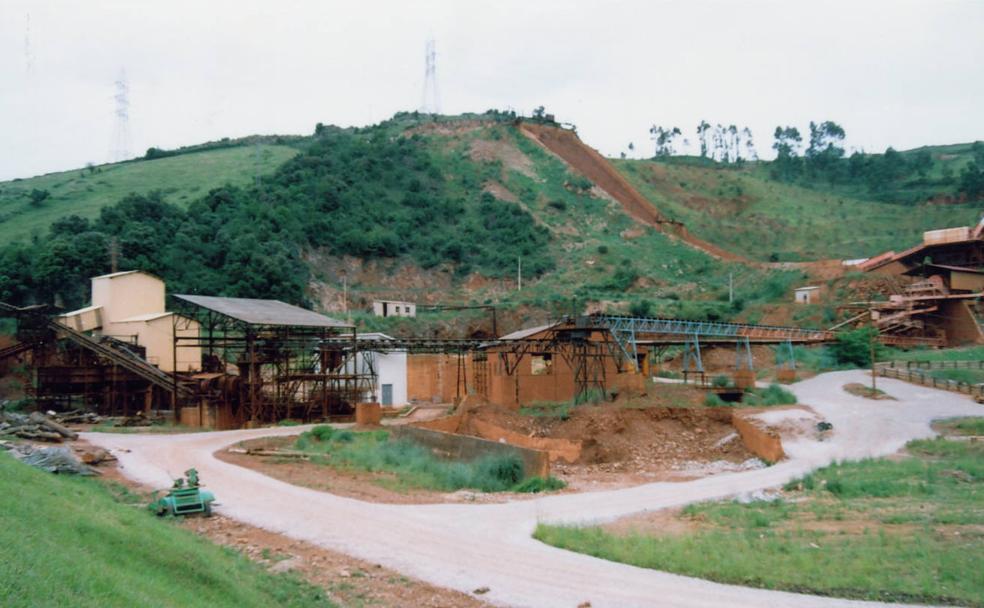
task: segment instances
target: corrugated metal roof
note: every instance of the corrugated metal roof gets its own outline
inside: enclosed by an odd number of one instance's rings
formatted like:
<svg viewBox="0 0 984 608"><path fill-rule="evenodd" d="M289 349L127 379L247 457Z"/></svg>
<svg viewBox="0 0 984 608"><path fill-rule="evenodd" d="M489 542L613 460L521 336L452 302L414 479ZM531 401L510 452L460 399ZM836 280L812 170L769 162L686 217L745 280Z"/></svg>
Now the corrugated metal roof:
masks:
<svg viewBox="0 0 984 608"><path fill-rule="evenodd" d="M499 340L503 340L507 341L512 340L520 340L524 339L553 327L555 323L551 324L539 326L518 330L500 337Z"/></svg>
<svg viewBox="0 0 984 608"><path fill-rule="evenodd" d="M172 294L177 298L234 319L255 325L336 328L347 328L353 326L318 313L276 300Z"/></svg>

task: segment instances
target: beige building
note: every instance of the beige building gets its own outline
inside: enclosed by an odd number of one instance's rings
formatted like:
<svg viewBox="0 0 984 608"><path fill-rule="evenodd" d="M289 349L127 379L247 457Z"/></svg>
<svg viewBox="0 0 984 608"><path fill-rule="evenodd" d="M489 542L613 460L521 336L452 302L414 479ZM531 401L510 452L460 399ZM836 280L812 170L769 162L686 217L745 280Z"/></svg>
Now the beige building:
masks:
<svg viewBox="0 0 984 608"><path fill-rule="evenodd" d="M818 286L805 286L795 289L794 300L797 304L812 304L819 301L820 290Z"/></svg>
<svg viewBox="0 0 984 608"><path fill-rule="evenodd" d="M174 360L175 353L174 344L175 325L179 326L178 335L184 337L196 337L199 333L199 325L193 320L181 317L165 310L165 282L151 274L140 271L124 271L92 278L92 305L63 315L58 320L63 324L79 331L88 332L98 336L107 336L143 347L148 361L163 371L198 371L201 366L201 349L184 346L177 350L177 366Z"/></svg>

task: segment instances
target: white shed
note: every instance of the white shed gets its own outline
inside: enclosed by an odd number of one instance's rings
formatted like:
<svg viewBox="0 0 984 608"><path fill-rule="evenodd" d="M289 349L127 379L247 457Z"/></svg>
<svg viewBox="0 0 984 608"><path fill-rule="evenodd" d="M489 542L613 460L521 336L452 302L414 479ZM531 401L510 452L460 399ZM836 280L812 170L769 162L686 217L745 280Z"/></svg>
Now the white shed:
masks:
<svg viewBox="0 0 984 608"><path fill-rule="evenodd" d="M798 304L809 304L816 303L819 299L819 286L805 286L795 289L795 302Z"/></svg>
<svg viewBox="0 0 984 608"><path fill-rule="evenodd" d="M407 376L407 353L402 350L392 352L371 352L371 359L377 375L377 383L373 391L378 402L385 407L402 407L408 403ZM395 339L390 336L378 332L358 333L358 341L385 341Z"/></svg>

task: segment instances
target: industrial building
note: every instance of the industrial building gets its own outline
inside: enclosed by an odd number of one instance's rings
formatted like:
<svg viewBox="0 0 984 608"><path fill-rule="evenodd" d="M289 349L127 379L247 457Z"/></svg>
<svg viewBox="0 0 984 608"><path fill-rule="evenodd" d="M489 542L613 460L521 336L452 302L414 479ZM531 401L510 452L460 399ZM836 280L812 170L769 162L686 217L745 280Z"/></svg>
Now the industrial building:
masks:
<svg viewBox="0 0 984 608"><path fill-rule="evenodd" d="M927 345L954 346L984 342L984 218L978 225L929 231L925 232L921 243L900 253L890 251L872 258L858 266L860 270L893 278L896 288L886 301L859 302L854 305L865 311L854 318L873 324L883 336L922 341Z"/></svg>

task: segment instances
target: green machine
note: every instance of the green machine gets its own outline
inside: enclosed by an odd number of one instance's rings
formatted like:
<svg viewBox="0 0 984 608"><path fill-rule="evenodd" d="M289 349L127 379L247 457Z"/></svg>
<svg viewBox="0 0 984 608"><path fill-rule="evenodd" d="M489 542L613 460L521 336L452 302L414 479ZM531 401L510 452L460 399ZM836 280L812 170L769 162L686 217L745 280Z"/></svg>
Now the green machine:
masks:
<svg viewBox="0 0 984 608"><path fill-rule="evenodd" d="M147 507L158 516L170 514L175 516L202 513L206 516L211 516L211 504L216 499L210 491L201 489L197 471L193 468L184 472L187 479L181 478L175 480L173 486L165 496L153 502Z"/></svg>

